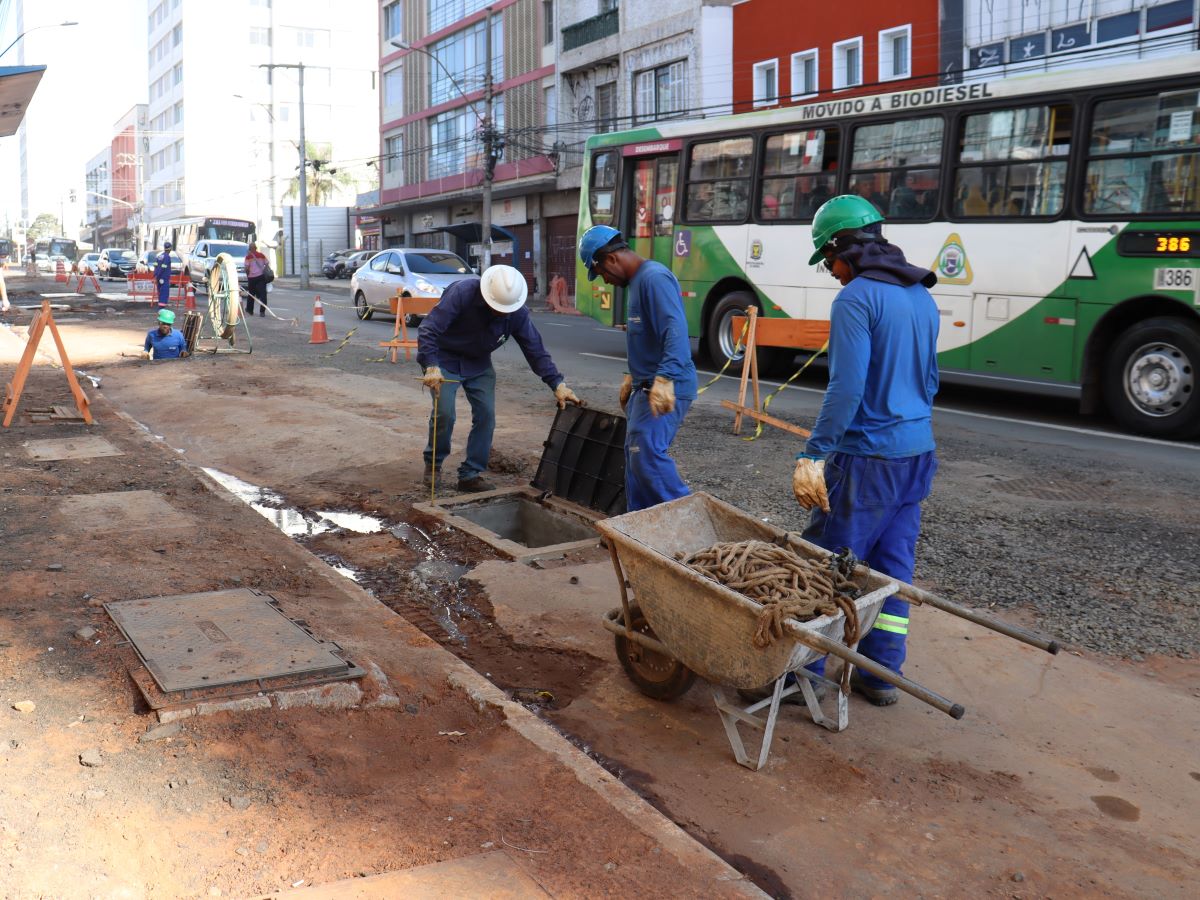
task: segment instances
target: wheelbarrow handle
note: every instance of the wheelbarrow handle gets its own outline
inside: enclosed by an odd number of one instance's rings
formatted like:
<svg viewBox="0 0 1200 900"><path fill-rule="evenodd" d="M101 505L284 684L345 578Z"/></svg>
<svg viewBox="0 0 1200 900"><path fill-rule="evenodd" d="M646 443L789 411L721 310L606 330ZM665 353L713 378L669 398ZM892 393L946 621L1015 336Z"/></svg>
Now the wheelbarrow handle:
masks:
<svg viewBox="0 0 1200 900"><path fill-rule="evenodd" d="M962 718L965 713L964 707L898 674L841 643L795 623L787 623L791 634L801 642L815 649L834 655L909 694L957 720Z"/></svg>

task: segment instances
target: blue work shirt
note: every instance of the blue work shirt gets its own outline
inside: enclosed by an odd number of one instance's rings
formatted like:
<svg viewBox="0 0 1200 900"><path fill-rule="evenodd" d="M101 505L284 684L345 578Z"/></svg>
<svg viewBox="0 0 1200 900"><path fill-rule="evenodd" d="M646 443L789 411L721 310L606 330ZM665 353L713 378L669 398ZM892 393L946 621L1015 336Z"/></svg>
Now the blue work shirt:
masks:
<svg viewBox="0 0 1200 900"><path fill-rule="evenodd" d="M936 449L931 425L932 403L939 381L936 351L940 313L929 291L919 284L906 287L860 276L841 289L835 299L831 311L829 349L829 384L813 431L806 445L806 455L821 458L838 451L857 456L900 458L914 456Z"/></svg>
<svg viewBox="0 0 1200 900"><path fill-rule="evenodd" d="M171 255L169 251L163 251L156 259L155 263L154 276L157 282L165 279L169 280L172 273L172 266Z"/></svg>
<svg viewBox="0 0 1200 900"><path fill-rule="evenodd" d="M418 334L418 363L425 368L435 366L469 379L486 372L491 365L491 354L512 337L518 344L532 371L552 389L565 380L555 366L532 322L528 309L523 307L511 314L498 315L487 304L480 289L480 278L471 278L453 283L446 289L438 303L422 322Z"/></svg>
<svg viewBox="0 0 1200 900"><path fill-rule="evenodd" d="M654 260L646 260L640 265L627 288L627 355L629 370L636 388L649 387L656 376L674 381L676 399L694 400L697 396L697 376L692 357L680 285L668 268Z"/></svg>
<svg viewBox="0 0 1200 900"><path fill-rule="evenodd" d="M172 328L169 334L162 336L156 328L150 330L147 334L144 346L144 351L152 351L152 359L167 359L180 358L182 352L186 350L186 343L182 334L179 330Z"/></svg>

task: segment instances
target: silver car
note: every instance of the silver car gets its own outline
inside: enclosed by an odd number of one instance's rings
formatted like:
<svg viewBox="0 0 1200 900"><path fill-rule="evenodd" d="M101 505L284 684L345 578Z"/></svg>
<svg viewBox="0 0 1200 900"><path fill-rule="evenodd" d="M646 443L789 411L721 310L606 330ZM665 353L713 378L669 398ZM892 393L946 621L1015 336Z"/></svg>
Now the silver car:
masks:
<svg viewBox="0 0 1200 900"><path fill-rule="evenodd" d="M420 298L438 298L451 283L474 277L474 272L462 258L449 251L418 248L395 248L378 252L366 263L358 268L351 279L351 293L358 316L362 320L370 319L376 311L394 316L396 310L395 299L398 293L407 292L410 296Z"/></svg>
<svg viewBox="0 0 1200 900"><path fill-rule="evenodd" d="M207 290L209 273L215 265L218 254L225 253L233 258L236 267L238 282L245 285L248 280L245 267L245 259L250 245L244 241L202 240L197 242L185 261L192 281L199 288Z"/></svg>

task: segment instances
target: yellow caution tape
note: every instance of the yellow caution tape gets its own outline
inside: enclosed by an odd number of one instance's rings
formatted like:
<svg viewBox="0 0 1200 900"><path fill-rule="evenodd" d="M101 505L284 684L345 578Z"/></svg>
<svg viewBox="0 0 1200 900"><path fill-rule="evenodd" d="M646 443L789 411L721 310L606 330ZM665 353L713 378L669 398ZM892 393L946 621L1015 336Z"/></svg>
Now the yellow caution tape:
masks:
<svg viewBox="0 0 1200 900"><path fill-rule="evenodd" d="M324 358L331 357L341 352L359 328L357 326L350 330L335 350L329 353L320 355Z"/></svg>
<svg viewBox="0 0 1200 900"><path fill-rule="evenodd" d="M765 398L762 405L761 412L765 414L772 399L781 392L807 369L818 357L827 352L829 345L828 339L822 347L812 354L806 362L774 391ZM753 441L762 435L764 422L757 420L755 434L742 439L746 441Z"/></svg>
<svg viewBox="0 0 1200 900"><path fill-rule="evenodd" d="M747 335L749 324L748 316L741 332L735 344L734 355L728 359L724 365L712 379L697 390L697 396L703 393L720 379L733 362L738 352L742 347L742 341ZM749 360L745 359L744 363L749 366Z"/></svg>

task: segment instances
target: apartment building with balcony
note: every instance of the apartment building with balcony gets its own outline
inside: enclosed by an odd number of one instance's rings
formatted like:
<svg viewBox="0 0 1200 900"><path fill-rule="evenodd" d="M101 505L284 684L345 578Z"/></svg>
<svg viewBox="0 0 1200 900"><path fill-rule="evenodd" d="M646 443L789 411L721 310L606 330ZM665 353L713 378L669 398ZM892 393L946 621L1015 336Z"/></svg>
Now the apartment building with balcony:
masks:
<svg viewBox="0 0 1200 900"><path fill-rule="evenodd" d="M548 110L554 109L554 4L535 0L382 0L379 5L380 147L381 192L378 206L360 212L379 218L382 246L417 246L450 249L478 264L485 154L481 131L485 110L489 19L491 34L492 123L503 148L494 170L492 223L505 232L493 231L492 262L515 265L543 293L547 284L545 261L551 234L574 235L578 196L557 186L554 136L546 131Z"/></svg>

